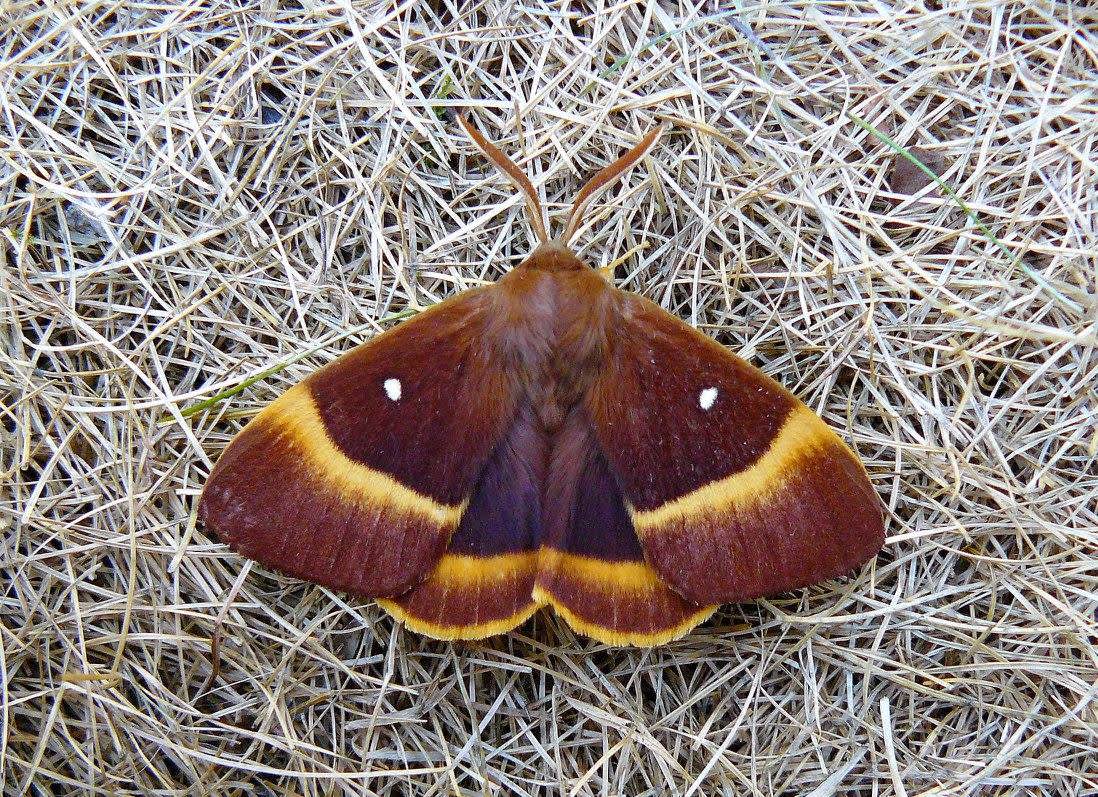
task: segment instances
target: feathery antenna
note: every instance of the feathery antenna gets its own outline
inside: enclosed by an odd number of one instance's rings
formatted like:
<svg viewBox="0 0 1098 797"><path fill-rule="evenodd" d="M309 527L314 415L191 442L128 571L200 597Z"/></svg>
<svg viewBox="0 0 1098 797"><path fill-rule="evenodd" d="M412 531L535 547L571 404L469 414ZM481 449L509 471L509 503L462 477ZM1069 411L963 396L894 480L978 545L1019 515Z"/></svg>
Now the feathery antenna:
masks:
<svg viewBox="0 0 1098 797"><path fill-rule="evenodd" d="M463 114L457 113L457 119L468 135L487 157L510 178L513 183L523 193L528 211L530 222L539 241L544 244L550 242L547 234L544 213L536 192L528 177L504 153L477 130Z"/></svg>
<svg viewBox="0 0 1098 797"><path fill-rule="evenodd" d="M615 162L597 172L584 186L575 199L563 235L556 241L566 247L582 222L584 212L595 199L640 160L650 149L666 129L666 124L661 124L648 132L641 141ZM464 114L456 113L456 118L472 140L493 163L504 172L516 187L523 193L529 214L530 222L539 241L543 244L549 243L546 218L536 191L527 176L505 154L474 127Z"/></svg>
<svg viewBox="0 0 1098 797"><path fill-rule="evenodd" d="M648 132L640 142L615 162L596 173L581 190L575 199L564 234L559 239L566 247L582 221L583 214L595 198L622 176L644 156L666 129L666 125L661 124Z"/></svg>

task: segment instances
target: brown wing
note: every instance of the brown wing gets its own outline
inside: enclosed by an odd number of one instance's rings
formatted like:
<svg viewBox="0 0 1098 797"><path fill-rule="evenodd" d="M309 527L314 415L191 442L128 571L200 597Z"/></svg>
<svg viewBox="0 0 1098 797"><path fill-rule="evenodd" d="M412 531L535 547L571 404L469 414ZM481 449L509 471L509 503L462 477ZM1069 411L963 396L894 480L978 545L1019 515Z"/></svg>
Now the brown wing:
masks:
<svg viewBox="0 0 1098 797"><path fill-rule="evenodd" d="M541 525L541 503L547 444L544 433L528 407L522 407L506 435L501 439L478 478L468 506L444 554L424 581L399 597L378 601L383 608L415 631L440 639L478 639L504 632L522 623L538 609L532 595L537 565L537 551Z"/></svg>
<svg viewBox="0 0 1098 797"><path fill-rule="evenodd" d="M588 408L601 446L619 480L647 560L679 593L699 604L739 601L797 588L851 571L875 555L883 543L882 507L859 460L823 421L785 389L753 367L649 301L623 293L621 319L610 327L606 368L588 396Z"/></svg>
<svg viewBox="0 0 1098 797"><path fill-rule="evenodd" d="M199 519L233 548L263 564L330 587L369 597L398 595L422 580L439 560L468 503L477 478L516 413L516 391L505 368L485 341L495 295L491 287L469 291L434 307L339 358L287 392L252 420L220 457L200 498Z"/></svg>
<svg viewBox="0 0 1098 797"><path fill-rule="evenodd" d="M618 483L604 454L600 449L584 408L574 408L556 437L549 465L544 513L545 525L534 596L537 602L550 605L576 631L611 645L656 646L680 637L711 614L716 607L693 604L671 589L645 560Z"/></svg>

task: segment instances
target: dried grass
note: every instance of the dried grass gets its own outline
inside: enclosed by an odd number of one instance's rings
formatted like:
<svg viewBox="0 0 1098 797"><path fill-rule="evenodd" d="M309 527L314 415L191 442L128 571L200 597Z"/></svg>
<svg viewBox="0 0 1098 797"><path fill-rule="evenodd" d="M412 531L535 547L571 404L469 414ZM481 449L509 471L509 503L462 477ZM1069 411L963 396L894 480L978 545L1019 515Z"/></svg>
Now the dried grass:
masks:
<svg viewBox="0 0 1098 797"><path fill-rule="evenodd" d="M1086 2L739 4L735 13L681 3L317 3L258 11L193 3L9 2L0 5L0 231L2 447L4 791L40 794L900 794L1082 794L1098 790L1095 613L1098 212L1098 14ZM512 636L480 645L443 645L401 630L373 606L255 568L193 527L193 505L213 459L256 407L402 310L419 308L506 272L531 248L520 199L436 110L462 104L527 168L558 215L582 181L660 119L675 125L642 167L602 203L581 238L592 263L624 258L618 279L740 351L803 396L857 446L888 508L889 541L880 559L855 577L756 604L728 607L686 640L652 651L603 649L543 615ZM894 152L852 116L943 164L943 176L1006 249L997 247L934 185L913 196L890 193ZM324 342L319 351L214 408L183 418L180 409Z"/></svg>

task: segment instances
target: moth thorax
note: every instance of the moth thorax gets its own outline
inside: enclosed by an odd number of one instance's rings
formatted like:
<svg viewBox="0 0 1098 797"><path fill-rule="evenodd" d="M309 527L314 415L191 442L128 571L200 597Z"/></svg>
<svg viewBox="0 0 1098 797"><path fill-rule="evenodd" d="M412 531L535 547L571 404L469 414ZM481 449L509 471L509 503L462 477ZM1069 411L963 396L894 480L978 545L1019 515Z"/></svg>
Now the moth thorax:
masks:
<svg viewBox="0 0 1098 797"><path fill-rule="evenodd" d="M569 271L584 270L590 268L575 255L569 248L558 241L554 240L547 243L542 244L522 263L525 267L551 273Z"/></svg>

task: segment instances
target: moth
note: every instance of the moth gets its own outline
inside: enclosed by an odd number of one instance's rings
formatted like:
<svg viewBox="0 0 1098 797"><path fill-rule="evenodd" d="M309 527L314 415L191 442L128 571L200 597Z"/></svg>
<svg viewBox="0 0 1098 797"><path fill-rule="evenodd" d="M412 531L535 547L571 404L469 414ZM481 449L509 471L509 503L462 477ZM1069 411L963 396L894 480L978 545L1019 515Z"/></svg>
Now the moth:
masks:
<svg viewBox="0 0 1098 797"><path fill-rule="evenodd" d="M247 424L217 461L199 502L199 519L231 548L269 567L344 592L369 598L417 632L441 639L478 639L509 631L547 605L580 634L614 645L653 646L682 636L723 604L784 592L848 573L873 557L884 544L882 507L858 458L818 416L775 381L649 300L619 289L568 248L592 200L647 153L662 130L656 127L616 162L598 172L579 192L561 236L551 239L535 188L518 167L462 117L467 134L522 192L539 245L528 258L492 285L466 290L352 350L287 391Z"/></svg>

